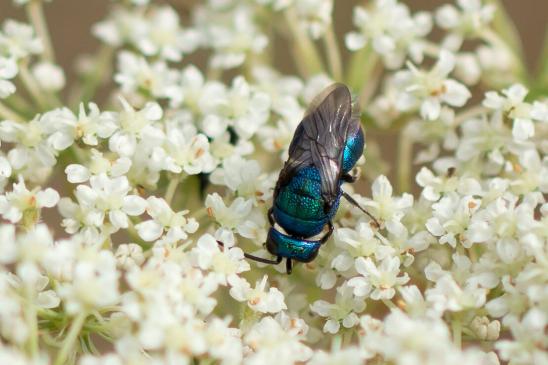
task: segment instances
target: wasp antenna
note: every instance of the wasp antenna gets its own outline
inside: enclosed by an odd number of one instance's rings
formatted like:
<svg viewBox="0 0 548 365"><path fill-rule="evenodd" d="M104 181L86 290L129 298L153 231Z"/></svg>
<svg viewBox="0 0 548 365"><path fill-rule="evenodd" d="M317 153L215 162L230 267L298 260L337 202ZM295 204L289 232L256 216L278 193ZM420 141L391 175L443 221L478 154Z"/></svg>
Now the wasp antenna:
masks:
<svg viewBox="0 0 548 365"><path fill-rule="evenodd" d="M362 207L361 207L359 203L347 193L343 191L342 192L343 197L353 205L369 216L374 222L377 228L380 228L380 225L378 221L375 217Z"/></svg>
<svg viewBox="0 0 548 365"><path fill-rule="evenodd" d="M272 260L252 255L244 252L244 257L251 260L267 264L278 264L282 261L282 257L278 256L276 260ZM225 247L222 241L216 240L219 246L223 247L224 248Z"/></svg>

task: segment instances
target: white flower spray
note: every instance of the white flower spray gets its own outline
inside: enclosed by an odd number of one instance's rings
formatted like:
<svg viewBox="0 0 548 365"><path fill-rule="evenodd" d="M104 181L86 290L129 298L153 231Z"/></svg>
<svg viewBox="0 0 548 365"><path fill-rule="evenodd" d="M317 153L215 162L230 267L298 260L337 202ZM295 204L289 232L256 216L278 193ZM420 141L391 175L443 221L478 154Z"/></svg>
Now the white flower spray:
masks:
<svg viewBox="0 0 548 365"><path fill-rule="evenodd" d="M13 0L28 13L28 21L0 20L0 363L45 365L198 364L443 364L548 364L548 201L548 95L546 55L539 75L526 70L513 28L498 1L458 0L431 11L416 11L398 0L377 0L354 6L350 32L336 35L333 15L340 3L329 0L211 0L192 3L183 13L163 2L144 0L117 1L91 31L102 43L100 50L80 63L77 81L57 64L43 9L48 1ZM364 131L398 135L398 160L385 162L382 141L368 135L365 164L359 163L372 194L349 193L380 222L374 226L361 211L343 201L334 219L335 233L312 263L297 265L289 277L283 268L245 260L244 251L267 258L265 243L273 191L295 129L314 96L333 81L348 83L360 108ZM281 43L295 69L284 73L277 68L273 45ZM107 102L96 96L103 81L111 81ZM391 163L397 176L392 182L384 173ZM193 65L196 54L206 61Z"/></svg>

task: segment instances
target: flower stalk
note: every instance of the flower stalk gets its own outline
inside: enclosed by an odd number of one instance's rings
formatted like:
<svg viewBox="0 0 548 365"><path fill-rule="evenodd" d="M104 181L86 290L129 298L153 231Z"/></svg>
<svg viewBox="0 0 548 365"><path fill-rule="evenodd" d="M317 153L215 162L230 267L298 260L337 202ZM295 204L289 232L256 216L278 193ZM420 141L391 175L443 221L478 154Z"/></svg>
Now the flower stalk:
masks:
<svg viewBox="0 0 548 365"><path fill-rule="evenodd" d="M26 7L27 11L27 15L33 25L35 30L42 42L44 49L44 51L42 55L43 59L49 62L55 62L55 57L50 35L47 25L47 23L44 15L43 2L42 0L30 0Z"/></svg>
<svg viewBox="0 0 548 365"><path fill-rule="evenodd" d="M69 330L53 363L53 365L64 365L68 357L75 351L74 347L77 342L78 337L86 319L88 313L81 312L74 317Z"/></svg>

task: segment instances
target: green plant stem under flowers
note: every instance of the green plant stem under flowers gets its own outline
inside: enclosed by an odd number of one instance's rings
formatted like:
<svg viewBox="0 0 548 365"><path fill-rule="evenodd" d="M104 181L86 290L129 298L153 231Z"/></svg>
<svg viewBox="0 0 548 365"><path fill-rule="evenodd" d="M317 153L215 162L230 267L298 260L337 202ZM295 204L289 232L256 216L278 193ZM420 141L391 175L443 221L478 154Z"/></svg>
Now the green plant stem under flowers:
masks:
<svg viewBox="0 0 548 365"><path fill-rule="evenodd" d="M33 287L27 284L24 288L24 292L26 301L25 306L25 316L28 326L29 330L28 341L27 340L29 354L33 357L37 356L39 348L38 341L38 333L37 312L36 307L34 301L35 292Z"/></svg>
<svg viewBox="0 0 548 365"><path fill-rule="evenodd" d="M43 5L41 0L31 0L27 5L26 9L27 11L27 15L35 30L37 34L41 40L44 48L42 55L43 59L50 62L54 62L55 59L54 52L46 21L44 16Z"/></svg>
<svg viewBox="0 0 548 365"><path fill-rule="evenodd" d="M346 84L350 86L352 90L360 90L366 85L369 78L369 74L371 73L379 59L378 55L373 50L371 45L367 45L366 47L354 53L350 60L345 77L346 79Z"/></svg>
<svg viewBox="0 0 548 365"><path fill-rule="evenodd" d="M45 110L49 108L49 103L45 96L46 94L40 87L33 76L31 74L28 68L28 65L26 61L20 63L19 68L19 75L26 89L33 99L38 105L40 109Z"/></svg>
<svg viewBox="0 0 548 365"><path fill-rule="evenodd" d="M3 118L14 121L19 122L24 122L25 120L24 118L1 102L0 103L0 117Z"/></svg>
<svg viewBox="0 0 548 365"><path fill-rule="evenodd" d="M502 49L506 50L507 52L512 58L513 63L516 67L516 74L521 82L527 85L531 84L526 68L522 59L519 55L517 51L512 48L501 36L494 31L490 29L486 29L481 35L482 39L486 42Z"/></svg>
<svg viewBox="0 0 548 365"><path fill-rule="evenodd" d="M285 12L287 23L290 29L290 33L293 37L294 43L293 47L295 54L296 65L302 75L306 77L320 73L324 70L321 59L315 45L309 36L307 35L299 24L297 17L293 8L289 7Z"/></svg>
<svg viewBox="0 0 548 365"><path fill-rule="evenodd" d="M331 342L331 351L334 352L340 351L342 347L343 337L342 339L343 335L340 333L338 333L338 334L334 336Z"/></svg>
<svg viewBox="0 0 548 365"><path fill-rule="evenodd" d="M74 351L74 345L77 340L84 323L87 316L87 312L81 312L74 318L67 335L65 338L54 362L53 365L63 365L66 361L71 352Z"/></svg>
<svg viewBox="0 0 548 365"><path fill-rule="evenodd" d="M340 52L333 26L331 23L327 28L323 37L325 45L329 67L332 76L335 81L342 81L343 77L342 67L342 63L340 55Z"/></svg>
<svg viewBox="0 0 548 365"><path fill-rule="evenodd" d="M462 343L462 324L460 320L460 318L454 318L451 323L452 333L454 345L461 349Z"/></svg>
<svg viewBox="0 0 548 365"><path fill-rule="evenodd" d="M111 71L112 66L111 65L114 54L114 49L108 45L103 45L99 50L93 66L93 70L87 73L83 77L82 87L76 92L72 93L68 104L76 111L80 103L86 103L94 99L96 93L100 86L105 82L105 78Z"/></svg>
<svg viewBox="0 0 548 365"><path fill-rule="evenodd" d="M177 188L179 184L183 178L181 175L176 175L172 178L171 178L167 187L165 195L165 201L170 205L172 201Z"/></svg>
<svg viewBox="0 0 548 365"><path fill-rule="evenodd" d="M390 310L394 310L398 308L397 307L391 300L386 299L382 299L382 301Z"/></svg>
<svg viewBox="0 0 548 365"><path fill-rule="evenodd" d="M411 183L412 154L413 146L413 142L409 134L405 133L405 129L403 129L399 132L398 141L397 164L397 176L398 186L399 192L405 192L409 191Z"/></svg>
<svg viewBox="0 0 548 365"><path fill-rule="evenodd" d="M370 74L368 77L368 82L364 84L359 94L358 99L359 105L365 107L369 102L371 98L374 94L378 87L384 72L382 63L377 59L373 60L374 65L371 69Z"/></svg>

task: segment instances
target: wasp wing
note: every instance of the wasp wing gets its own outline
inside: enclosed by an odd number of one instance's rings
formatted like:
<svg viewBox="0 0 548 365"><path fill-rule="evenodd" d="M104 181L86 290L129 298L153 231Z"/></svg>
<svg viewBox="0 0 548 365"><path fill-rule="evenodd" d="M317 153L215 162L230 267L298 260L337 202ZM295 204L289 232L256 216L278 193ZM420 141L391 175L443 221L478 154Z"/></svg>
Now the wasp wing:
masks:
<svg viewBox="0 0 548 365"><path fill-rule="evenodd" d="M278 183L282 186L288 183L291 178L302 168L313 165L317 168L320 174L322 196L329 206L334 202L338 194L338 186L341 173L342 156L346 139L351 124L358 123L352 116L352 103L350 91L344 84L334 84L326 89L315 98L301 122L297 128L289 148L289 157L281 171Z"/></svg>

